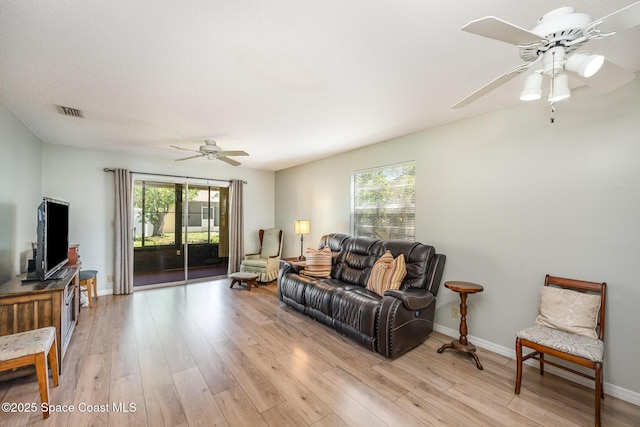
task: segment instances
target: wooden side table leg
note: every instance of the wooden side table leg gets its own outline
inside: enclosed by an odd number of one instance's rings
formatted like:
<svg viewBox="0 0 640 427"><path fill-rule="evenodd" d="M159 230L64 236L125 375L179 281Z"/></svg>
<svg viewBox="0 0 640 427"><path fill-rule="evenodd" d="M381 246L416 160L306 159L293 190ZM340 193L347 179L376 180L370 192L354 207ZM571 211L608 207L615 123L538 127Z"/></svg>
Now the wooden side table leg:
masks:
<svg viewBox="0 0 640 427"><path fill-rule="evenodd" d="M471 356L474 358L476 365L479 370L483 370L483 367L474 349L474 351L470 352Z"/></svg>
<svg viewBox="0 0 640 427"><path fill-rule="evenodd" d="M467 311L467 307L466 303L467 295L466 293L460 293L460 297L461 301L460 306L460 313L461 319L459 328L460 336L459 340L460 344L465 345L467 344L467 337L468 329L466 319Z"/></svg>
<svg viewBox="0 0 640 427"><path fill-rule="evenodd" d="M476 353L476 347L471 343L467 339L468 328L466 320L467 310L467 306L466 302L467 298L467 293L463 292L460 292L460 317L461 315L459 330L460 334L460 338L451 342L452 343L443 345L437 350L438 354L450 348L469 354L472 356L479 370L484 370Z"/></svg>
<svg viewBox="0 0 640 427"><path fill-rule="evenodd" d="M446 343L448 344L443 344L437 351L437 353L441 353L445 350L450 348L454 348L453 343Z"/></svg>

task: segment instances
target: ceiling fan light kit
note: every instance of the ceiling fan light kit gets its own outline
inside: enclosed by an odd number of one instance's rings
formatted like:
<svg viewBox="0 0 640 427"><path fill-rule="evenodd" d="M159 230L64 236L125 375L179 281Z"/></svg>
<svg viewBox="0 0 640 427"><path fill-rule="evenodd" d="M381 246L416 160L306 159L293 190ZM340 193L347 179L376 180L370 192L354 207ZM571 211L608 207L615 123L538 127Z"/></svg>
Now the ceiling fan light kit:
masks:
<svg viewBox="0 0 640 427"><path fill-rule="evenodd" d="M578 74L583 77L589 78L596 74L601 69L605 59L603 55L590 54L588 53L582 52L573 54L566 62L565 67L567 70Z"/></svg>
<svg viewBox="0 0 640 427"><path fill-rule="evenodd" d="M541 61L544 68L535 71L527 77L519 99L526 101L541 99L542 82L546 76L550 81L549 102L553 103L570 97L568 78L569 74L601 92L609 92L625 85L635 78L635 74L616 65L609 61L602 55L575 51L590 40L608 37L630 28L640 25L640 0L599 19L594 21L588 13L579 13L572 7L562 7L548 12L538 20L535 28L527 30L496 17L490 16L472 21L462 27L463 31L515 45L519 50L520 57L524 63L509 70L455 104L452 108L461 108L473 102L531 68L535 64Z"/></svg>
<svg viewBox="0 0 640 427"><path fill-rule="evenodd" d="M536 72L527 77L525 82L525 86L520 96L520 100L525 101L532 101L537 100L541 98L542 89L543 77L542 73Z"/></svg>
<svg viewBox="0 0 640 427"><path fill-rule="evenodd" d="M570 90L568 84L568 78L567 74L562 73L554 76L551 80L550 85L551 85L550 90L548 97L548 101L552 103L561 101L570 97Z"/></svg>

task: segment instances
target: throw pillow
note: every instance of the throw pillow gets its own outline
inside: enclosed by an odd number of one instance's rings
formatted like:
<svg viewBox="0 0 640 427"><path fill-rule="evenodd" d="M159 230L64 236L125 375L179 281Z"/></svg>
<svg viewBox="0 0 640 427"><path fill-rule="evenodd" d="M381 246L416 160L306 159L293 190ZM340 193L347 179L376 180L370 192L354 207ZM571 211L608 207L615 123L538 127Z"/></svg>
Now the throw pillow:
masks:
<svg viewBox="0 0 640 427"><path fill-rule="evenodd" d="M376 293L382 297L386 289L399 289L407 271L403 253L394 259L390 251L386 251L375 263L372 269L366 288L367 289Z"/></svg>
<svg viewBox="0 0 640 427"><path fill-rule="evenodd" d="M312 248L307 248L305 256L306 256L305 268L300 273L308 276L317 277L324 277L329 278L331 273L332 259L332 254L331 250L327 245L321 250L319 251Z"/></svg>
<svg viewBox="0 0 640 427"><path fill-rule="evenodd" d="M598 338L596 331L597 321L600 305L600 296L596 295L583 293L576 291L547 286L543 286L541 294L540 305L540 312L536 319L536 324L580 335L594 339Z"/></svg>

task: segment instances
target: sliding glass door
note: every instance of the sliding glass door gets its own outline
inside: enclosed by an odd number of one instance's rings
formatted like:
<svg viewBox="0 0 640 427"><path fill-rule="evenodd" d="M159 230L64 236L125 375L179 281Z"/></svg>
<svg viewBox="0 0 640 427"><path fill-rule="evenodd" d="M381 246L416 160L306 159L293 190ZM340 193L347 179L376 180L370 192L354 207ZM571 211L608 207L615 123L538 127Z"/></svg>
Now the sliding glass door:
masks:
<svg viewBox="0 0 640 427"><path fill-rule="evenodd" d="M193 183L188 180L160 180L156 177L137 177L134 181L134 204L133 211L135 228L134 251L134 286L184 283L190 280L207 278L225 275L227 271L228 255L228 187L202 182Z"/></svg>
<svg viewBox="0 0 640 427"><path fill-rule="evenodd" d="M198 279L227 274L228 250L227 213L228 197L228 188L199 185L194 185L187 188L187 203L185 207L186 217L183 228L183 244L188 261L186 265L188 279Z"/></svg>

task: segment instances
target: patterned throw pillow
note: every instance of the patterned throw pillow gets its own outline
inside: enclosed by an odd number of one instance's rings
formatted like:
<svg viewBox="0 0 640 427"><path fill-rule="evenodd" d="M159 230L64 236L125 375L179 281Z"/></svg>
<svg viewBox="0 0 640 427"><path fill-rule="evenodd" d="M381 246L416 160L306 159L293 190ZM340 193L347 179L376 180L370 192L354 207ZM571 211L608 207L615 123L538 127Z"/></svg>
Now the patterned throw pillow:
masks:
<svg viewBox="0 0 640 427"><path fill-rule="evenodd" d="M366 288L382 296L387 289L399 289L402 282L407 272L404 257L403 253L394 259L390 251L386 251L375 263L372 269Z"/></svg>
<svg viewBox="0 0 640 427"><path fill-rule="evenodd" d="M541 294L540 305L540 313L537 317L535 322L536 324L584 336L594 339L598 338L595 330L597 323L597 319L600 307L600 295L587 294L571 290L547 286L543 286Z"/></svg>
<svg viewBox="0 0 640 427"><path fill-rule="evenodd" d="M304 269L301 272L301 274L314 277L322 277L329 278L331 273L332 253L330 248L326 245L322 250L318 251L312 248L307 248L306 253L306 261Z"/></svg>

